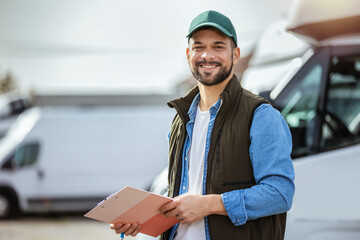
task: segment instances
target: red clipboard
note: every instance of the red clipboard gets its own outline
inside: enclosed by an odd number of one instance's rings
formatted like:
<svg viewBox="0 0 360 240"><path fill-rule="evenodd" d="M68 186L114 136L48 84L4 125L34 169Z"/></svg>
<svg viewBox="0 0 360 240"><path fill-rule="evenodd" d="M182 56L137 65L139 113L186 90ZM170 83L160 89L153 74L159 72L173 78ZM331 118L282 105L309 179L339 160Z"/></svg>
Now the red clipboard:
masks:
<svg viewBox="0 0 360 240"><path fill-rule="evenodd" d="M157 237L180 221L175 217L166 217L159 213L159 208L166 203L173 201L173 199L156 194L132 187L126 186L118 192L111 195L101 202L94 208L84 215L86 217L108 223L134 223L136 222L142 225L140 232L141 233L155 237Z"/></svg>

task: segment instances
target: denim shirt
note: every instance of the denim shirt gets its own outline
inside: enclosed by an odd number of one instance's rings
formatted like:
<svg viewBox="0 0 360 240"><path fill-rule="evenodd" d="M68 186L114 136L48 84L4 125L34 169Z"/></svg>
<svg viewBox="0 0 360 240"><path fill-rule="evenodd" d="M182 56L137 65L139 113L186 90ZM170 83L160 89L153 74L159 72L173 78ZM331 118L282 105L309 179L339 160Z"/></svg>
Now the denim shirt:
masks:
<svg viewBox="0 0 360 240"><path fill-rule="evenodd" d="M251 144L249 149L251 162L253 167L255 180L257 185L247 189L241 189L228 192L221 194L222 199L224 206L229 218L235 226L243 225L249 220L253 220L261 217L268 216L288 211L291 207L295 189L294 182L294 172L291 157L290 157L292 146L291 134L287 124L280 113L269 104L262 104L255 110L253 120L250 131L250 138ZM187 134L182 159L182 170L180 190L179 195L186 193L188 188L188 155L192 139L192 135L196 114L196 110L200 100L199 92L194 99L189 109L188 114L190 119L186 126ZM206 188L207 160L211 139L211 135L216 116L221 106L222 100L220 99L209 109L210 115L210 119L206 138L204 166L203 189L203 195L206 195ZM207 217L204 217L206 239L210 240L209 230ZM172 240L178 227L178 224L173 227L169 238Z"/></svg>

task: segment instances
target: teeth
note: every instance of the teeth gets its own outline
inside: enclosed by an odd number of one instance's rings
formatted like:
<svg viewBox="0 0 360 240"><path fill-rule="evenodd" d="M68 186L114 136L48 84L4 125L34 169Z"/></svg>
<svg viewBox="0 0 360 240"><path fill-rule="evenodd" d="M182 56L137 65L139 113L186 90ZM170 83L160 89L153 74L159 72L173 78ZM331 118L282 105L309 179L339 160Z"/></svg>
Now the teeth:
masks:
<svg viewBox="0 0 360 240"><path fill-rule="evenodd" d="M201 67L208 68L213 68L217 66L213 65L204 65Z"/></svg>

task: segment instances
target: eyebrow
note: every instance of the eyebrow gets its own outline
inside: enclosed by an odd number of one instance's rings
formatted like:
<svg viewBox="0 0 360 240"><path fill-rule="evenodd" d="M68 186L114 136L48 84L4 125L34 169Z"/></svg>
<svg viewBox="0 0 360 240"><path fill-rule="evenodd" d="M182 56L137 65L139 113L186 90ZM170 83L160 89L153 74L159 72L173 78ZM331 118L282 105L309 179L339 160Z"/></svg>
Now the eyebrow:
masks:
<svg viewBox="0 0 360 240"><path fill-rule="evenodd" d="M226 44L226 43L222 41L216 41L215 44L227 45Z"/></svg>
<svg viewBox="0 0 360 240"><path fill-rule="evenodd" d="M226 45L226 43L222 41L215 41L214 44L215 44L218 45L216 44ZM203 44L203 42L199 41L196 41L192 44L196 45L194 44Z"/></svg>

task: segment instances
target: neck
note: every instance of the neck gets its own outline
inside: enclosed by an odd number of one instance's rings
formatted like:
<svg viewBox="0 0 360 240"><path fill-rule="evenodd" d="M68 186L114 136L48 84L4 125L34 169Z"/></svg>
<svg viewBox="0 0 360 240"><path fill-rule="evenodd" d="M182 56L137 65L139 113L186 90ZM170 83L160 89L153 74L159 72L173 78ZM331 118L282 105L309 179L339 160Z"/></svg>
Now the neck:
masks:
<svg viewBox="0 0 360 240"><path fill-rule="evenodd" d="M233 74L230 74L230 75L227 79L220 83L212 86L208 86L204 85L199 82L198 83L199 90L201 99L200 98L199 106L201 111L208 111L210 108L212 106L217 102L220 97L221 93L223 92L229 81L233 78Z"/></svg>

